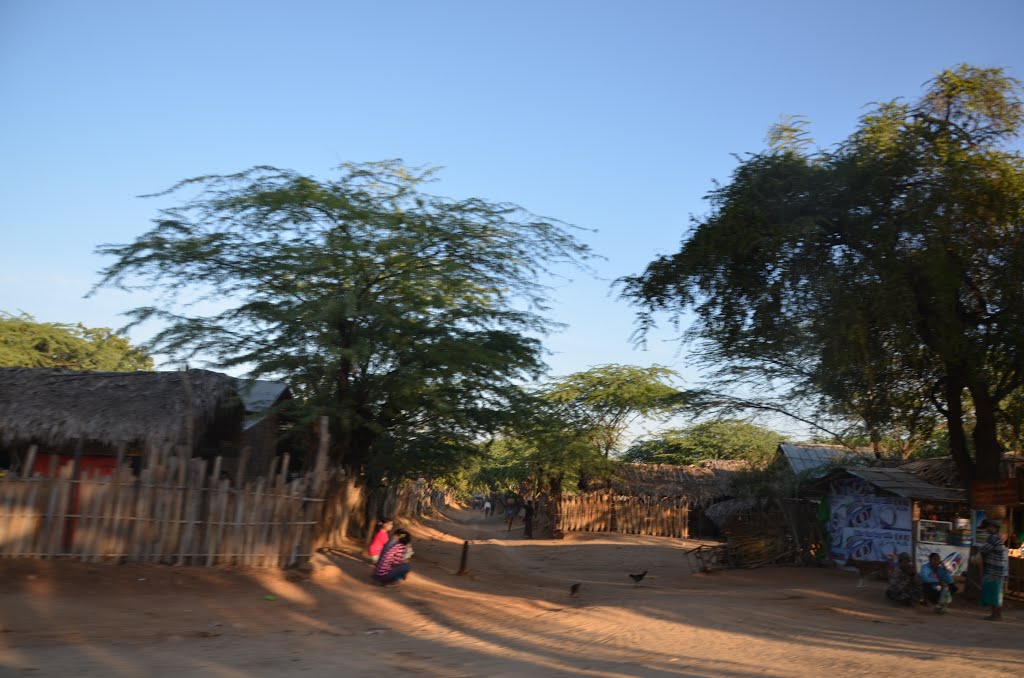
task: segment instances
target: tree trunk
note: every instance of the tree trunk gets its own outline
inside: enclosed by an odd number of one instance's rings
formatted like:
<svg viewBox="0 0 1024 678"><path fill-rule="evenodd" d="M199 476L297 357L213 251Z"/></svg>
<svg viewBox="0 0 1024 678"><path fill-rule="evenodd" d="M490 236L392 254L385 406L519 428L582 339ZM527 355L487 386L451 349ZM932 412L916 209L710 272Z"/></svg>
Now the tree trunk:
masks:
<svg viewBox="0 0 1024 678"><path fill-rule="evenodd" d="M999 481L1001 477L1001 464L1003 449L997 435L997 418L996 414L997 404L983 381L977 380L971 382L970 390L975 410L975 425L972 436L975 444L975 476L972 480L987 481Z"/></svg>
<svg viewBox="0 0 1024 678"><path fill-rule="evenodd" d="M957 467L963 486L968 489L974 478L974 464L967 447L967 440L963 424L963 408L962 401L963 383L959 376L950 374L945 381L944 390L944 398L946 402L946 415L951 455Z"/></svg>

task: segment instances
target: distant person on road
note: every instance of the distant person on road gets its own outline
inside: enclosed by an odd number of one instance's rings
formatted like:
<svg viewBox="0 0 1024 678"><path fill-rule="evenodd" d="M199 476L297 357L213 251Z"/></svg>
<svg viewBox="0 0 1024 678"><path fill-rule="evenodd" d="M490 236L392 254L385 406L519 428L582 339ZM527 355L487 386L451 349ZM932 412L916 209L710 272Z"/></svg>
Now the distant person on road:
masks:
<svg viewBox="0 0 1024 678"><path fill-rule="evenodd" d="M995 621L1002 620L1003 591L1004 583L1008 577L1008 551L1000 534L1000 523L995 520L985 519L980 526L989 534L987 540L978 550L984 561L983 567L981 605L991 607L991 613L986 619Z"/></svg>
<svg viewBox="0 0 1024 678"><path fill-rule="evenodd" d="M377 563L382 552L389 541L390 537L390 532L394 527L393 519L387 518L382 518L377 522L374 535L368 548L368 554L372 563Z"/></svg>
<svg viewBox="0 0 1024 678"><path fill-rule="evenodd" d="M524 509L524 515L523 519L524 525L524 537L528 539L532 539L533 533L533 522L535 510L533 506L533 502L526 502Z"/></svg>
<svg viewBox="0 0 1024 678"><path fill-rule="evenodd" d="M484 503L484 513L486 517L493 515L493 507L491 502L488 498Z"/></svg>
<svg viewBox="0 0 1024 678"><path fill-rule="evenodd" d="M406 561L412 556L411 537L406 530L399 529L395 531L393 540L382 552L372 576L377 581L383 585L393 586L405 579L411 570L411 566Z"/></svg>
<svg viewBox="0 0 1024 678"><path fill-rule="evenodd" d="M505 516L508 526L508 531L510 531L515 518L519 511L517 506L513 502L509 502L511 503L506 504L505 512Z"/></svg>

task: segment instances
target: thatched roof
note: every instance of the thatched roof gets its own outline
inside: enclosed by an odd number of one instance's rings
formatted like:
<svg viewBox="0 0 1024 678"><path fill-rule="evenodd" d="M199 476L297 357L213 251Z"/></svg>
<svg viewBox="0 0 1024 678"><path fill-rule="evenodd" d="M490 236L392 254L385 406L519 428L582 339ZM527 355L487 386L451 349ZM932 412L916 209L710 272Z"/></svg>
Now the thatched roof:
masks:
<svg viewBox="0 0 1024 678"><path fill-rule="evenodd" d="M764 510L768 500L764 498L746 496L728 499L712 504L704 510L705 515L720 529L724 529L730 518L737 514L750 512L758 510Z"/></svg>
<svg viewBox="0 0 1024 678"><path fill-rule="evenodd" d="M612 490L618 494L637 496L678 497L687 497L699 504L705 504L732 493L732 480L736 473L749 468L747 462L729 460L725 461L708 461L698 465L679 465L622 463L618 465L612 479Z"/></svg>
<svg viewBox="0 0 1024 678"><path fill-rule="evenodd" d="M954 462L951 457L939 457L912 461L903 464L899 467L930 483L943 487L961 487L958 471Z"/></svg>
<svg viewBox="0 0 1024 678"><path fill-rule="evenodd" d="M194 445L210 421L224 408L241 409L232 378L206 370L189 370L185 372L89 372L52 369L0 368L0 445L35 443L52 446L75 445L79 440L107 445L160 445L184 443L190 416L193 423Z"/></svg>
<svg viewBox="0 0 1024 678"><path fill-rule="evenodd" d="M959 473L955 463L952 458L947 456L923 459L912 461L902 464L899 468L912 473L922 479L933 484L949 488L963 488L964 486L960 479ZM1004 477L1011 477L1015 475L1015 469L1024 466L1024 457L1013 455L1004 455L1003 462Z"/></svg>

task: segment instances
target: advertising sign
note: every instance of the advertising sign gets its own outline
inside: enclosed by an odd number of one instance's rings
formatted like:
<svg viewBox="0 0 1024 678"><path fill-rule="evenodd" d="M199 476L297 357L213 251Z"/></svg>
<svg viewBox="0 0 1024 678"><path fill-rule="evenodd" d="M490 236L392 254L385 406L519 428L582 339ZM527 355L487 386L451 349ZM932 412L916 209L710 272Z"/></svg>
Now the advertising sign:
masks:
<svg viewBox="0 0 1024 678"><path fill-rule="evenodd" d="M938 553L944 564L953 576L957 576L965 574L968 565L971 547L956 546L941 544L917 544L915 556L915 568L919 573L922 566L927 563L931 553Z"/></svg>
<svg viewBox="0 0 1024 678"><path fill-rule="evenodd" d="M989 506L1015 505L1020 502L1018 481L1015 477L995 482L976 482L971 485L971 502L973 506L983 507Z"/></svg>
<svg viewBox="0 0 1024 678"><path fill-rule="evenodd" d="M892 497L880 497L855 494L831 494L831 520L830 529L831 541L830 558L843 565L849 558L868 561L886 561L890 555L895 557L901 552L910 552L912 543L912 502L907 499Z"/></svg>

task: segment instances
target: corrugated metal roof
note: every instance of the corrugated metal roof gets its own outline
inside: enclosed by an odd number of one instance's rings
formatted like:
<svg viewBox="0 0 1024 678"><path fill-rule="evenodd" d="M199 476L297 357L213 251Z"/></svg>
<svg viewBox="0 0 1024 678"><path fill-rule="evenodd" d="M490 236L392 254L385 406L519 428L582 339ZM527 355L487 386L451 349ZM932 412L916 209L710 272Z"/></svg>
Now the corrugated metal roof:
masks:
<svg viewBox="0 0 1024 678"><path fill-rule="evenodd" d="M238 387L239 395L243 402L247 413L261 413L273 406L281 395L288 387L286 383L254 380L256 381L240 381Z"/></svg>
<svg viewBox="0 0 1024 678"><path fill-rule="evenodd" d="M958 502L966 501L965 491L959 489L942 487L928 483L910 472L899 468L876 468L852 467L844 470L880 489L907 499Z"/></svg>
<svg viewBox="0 0 1024 678"><path fill-rule="evenodd" d="M238 385L239 396L243 403L246 413L245 429L248 429L263 419L267 411L274 406L288 388L287 383L256 380L249 381L239 380Z"/></svg>
<svg viewBox="0 0 1024 678"><path fill-rule="evenodd" d="M778 450L784 455L794 473L798 474L809 473L814 476L824 475L828 468L838 463L860 461L864 458L844 447L817 445L801 445L790 443L781 443Z"/></svg>

